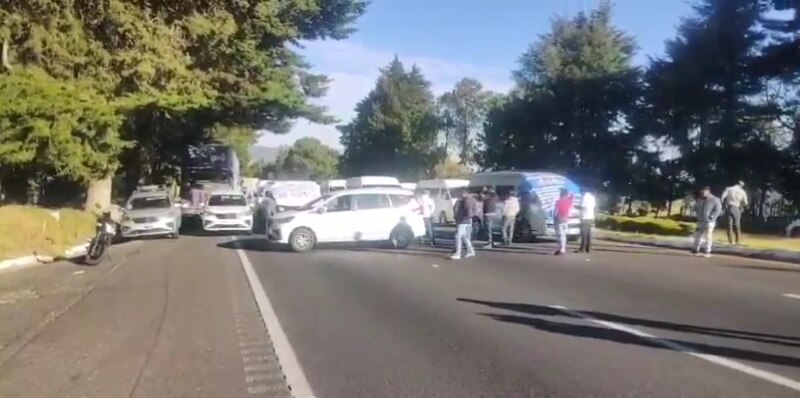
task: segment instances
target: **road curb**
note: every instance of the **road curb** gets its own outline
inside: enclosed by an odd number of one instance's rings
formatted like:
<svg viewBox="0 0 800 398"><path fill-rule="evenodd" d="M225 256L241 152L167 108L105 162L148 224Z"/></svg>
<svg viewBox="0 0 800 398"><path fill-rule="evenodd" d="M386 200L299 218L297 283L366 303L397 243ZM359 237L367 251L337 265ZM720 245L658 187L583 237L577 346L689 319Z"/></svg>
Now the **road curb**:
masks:
<svg viewBox="0 0 800 398"><path fill-rule="evenodd" d="M3 271L19 267L30 266L30 265L51 263L56 261L74 259L84 255L87 244L83 244L74 246L69 248L60 256L55 256L39 255L35 254L12 259L9 259L0 261L0 271Z"/></svg>
<svg viewBox="0 0 800 398"><path fill-rule="evenodd" d="M782 250L762 250L738 247L722 246L717 246L713 248L713 253L757 259L795 264L800 266L800 253ZM623 243L627 243L681 250L691 250L692 246L691 237L686 242L676 241L660 241L646 238L626 237L607 236L601 233L596 237L601 240Z"/></svg>

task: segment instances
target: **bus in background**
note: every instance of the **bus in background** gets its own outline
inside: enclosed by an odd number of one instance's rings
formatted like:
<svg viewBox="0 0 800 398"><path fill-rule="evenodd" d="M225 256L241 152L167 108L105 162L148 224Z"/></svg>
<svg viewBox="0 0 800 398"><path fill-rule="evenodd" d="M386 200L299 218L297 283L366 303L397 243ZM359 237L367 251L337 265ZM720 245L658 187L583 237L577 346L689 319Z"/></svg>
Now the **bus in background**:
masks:
<svg viewBox="0 0 800 398"><path fill-rule="evenodd" d="M394 177L384 176L361 176L359 177L351 177L346 180L346 188L350 189L357 188L382 187L393 187L400 188L402 187L398 179Z"/></svg>
<svg viewBox="0 0 800 398"><path fill-rule="evenodd" d="M240 163L236 153L231 146L218 144L209 144L197 146L189 146L185 155L182 169L181 208L184 221L198 220L210 192L222 190L241 191Z"/></svg>

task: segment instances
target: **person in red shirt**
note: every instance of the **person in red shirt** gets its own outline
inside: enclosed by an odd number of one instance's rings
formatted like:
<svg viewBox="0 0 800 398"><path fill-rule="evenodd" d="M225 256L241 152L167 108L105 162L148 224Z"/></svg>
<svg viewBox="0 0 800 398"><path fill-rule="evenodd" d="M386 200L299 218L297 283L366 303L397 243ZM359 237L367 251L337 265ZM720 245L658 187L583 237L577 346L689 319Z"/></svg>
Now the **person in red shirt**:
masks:
<svg viewBox="0 0 800 398"><path fill-rule="evenodd" d="M559 248L556 250L555 255L563 255L566 251L566 247L568 226L568 222L574 198L566 189L562 188L560 191L560 198L555 202L554 219L554 224L559 241Z"/></svg>

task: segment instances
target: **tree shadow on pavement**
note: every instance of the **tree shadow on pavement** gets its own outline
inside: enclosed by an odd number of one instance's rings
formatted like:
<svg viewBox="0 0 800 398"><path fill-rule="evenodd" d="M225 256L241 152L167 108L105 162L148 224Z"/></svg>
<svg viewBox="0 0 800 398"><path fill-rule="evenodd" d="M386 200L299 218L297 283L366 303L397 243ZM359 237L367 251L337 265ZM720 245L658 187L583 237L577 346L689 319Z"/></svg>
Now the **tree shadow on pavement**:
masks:
<svg viewBox="0 0 800 398"><path fill-rule="evenodd" d="M672 350L672 349L648 339L638 337L629 333L597 326L579 325L552 321L540 318L523 316L496 314L480 314L502 322L514 323L529 326L542 331L559 334L608 341L623 344L642 346L652 348ZM661 339L667 341L672 342L699 352L729 358L794 367L800 367L800 358L785 356L737 348L728 347L670 339Z"/></svg>
<svg viewBox="0 0 800 398"><path fill-rule="evenodd" d="M792 347L800 347L800 337L779 335L676 323L656 320L637 318L594 311L577 311L595 319L632 326L638 326L679 332L699 334L724 338L736 339ZM800 367L800 358L777 355L735 348L730 348L676 340L668 340L710 354L796 367ZM561 324L536 318L496 314L482 314L502 321L526 324L530 326L541 326L553 330L564 329L574 332L577 336L600 338L611 335L615 341L624 339L612 333L593 329L607 329L590 326L574 326L570 324ZM458 301L482 305L493 308L517 312L539 317L558 316L582 319L572 314L554 308L532 304L508 303L476 300L458 297ZM591 336L580 334L587 331L591 331L595 334ZM627 333L615 332L627 335ZM625 342L630 338L626 337Z"/></svg>

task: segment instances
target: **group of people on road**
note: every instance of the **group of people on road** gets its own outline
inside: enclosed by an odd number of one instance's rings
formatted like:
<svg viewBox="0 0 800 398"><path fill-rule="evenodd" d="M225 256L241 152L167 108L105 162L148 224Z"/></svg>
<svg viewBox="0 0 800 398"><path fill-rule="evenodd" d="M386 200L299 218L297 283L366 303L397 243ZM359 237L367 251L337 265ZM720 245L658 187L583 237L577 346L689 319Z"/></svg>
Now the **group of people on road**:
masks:
<svg viewBox="0 0 800 398"><path fill-rule="evenodd" d="M475 256L475 248L472 242L474 220L482 219L481 227L489 247L499 246L494 240L494 224L499 214L502 245L508 246L512 244L518 216L522 208L519 195L513 190L501 195L488 187L477 194L464 191L455 204L453 210L456 227L454 238L455 249L450 258L456 260ZM566 252L567 235L569 228L568 223L573 208L574 196L563 188L554 208L554 226L559 239L559 247L554 254L561 255ZM583 190L580 205L576 206L580 211L580 247L576 252L590 253L591 249L591 239L595 216L596 199L589 191ZM435 211L435 205L428 191L424 191L419 198L426 227L428 244L434 245L433 215Z"/></svg>
<svg viewBox="0 0 800 398"><path fill-rule="evenodd" d="M741 219L743 207L748 206L748 200L743 181L739 181L738 183L725 189L720 199L712 194L710 187L706 186L700 190L695 207L695 213L697 220L697 228L695 233L692 253L697 256L711 257L713 235L716 225L717 219L724 213L727 219L727 237L730 245L739 245L741 234Z"/></svg>

